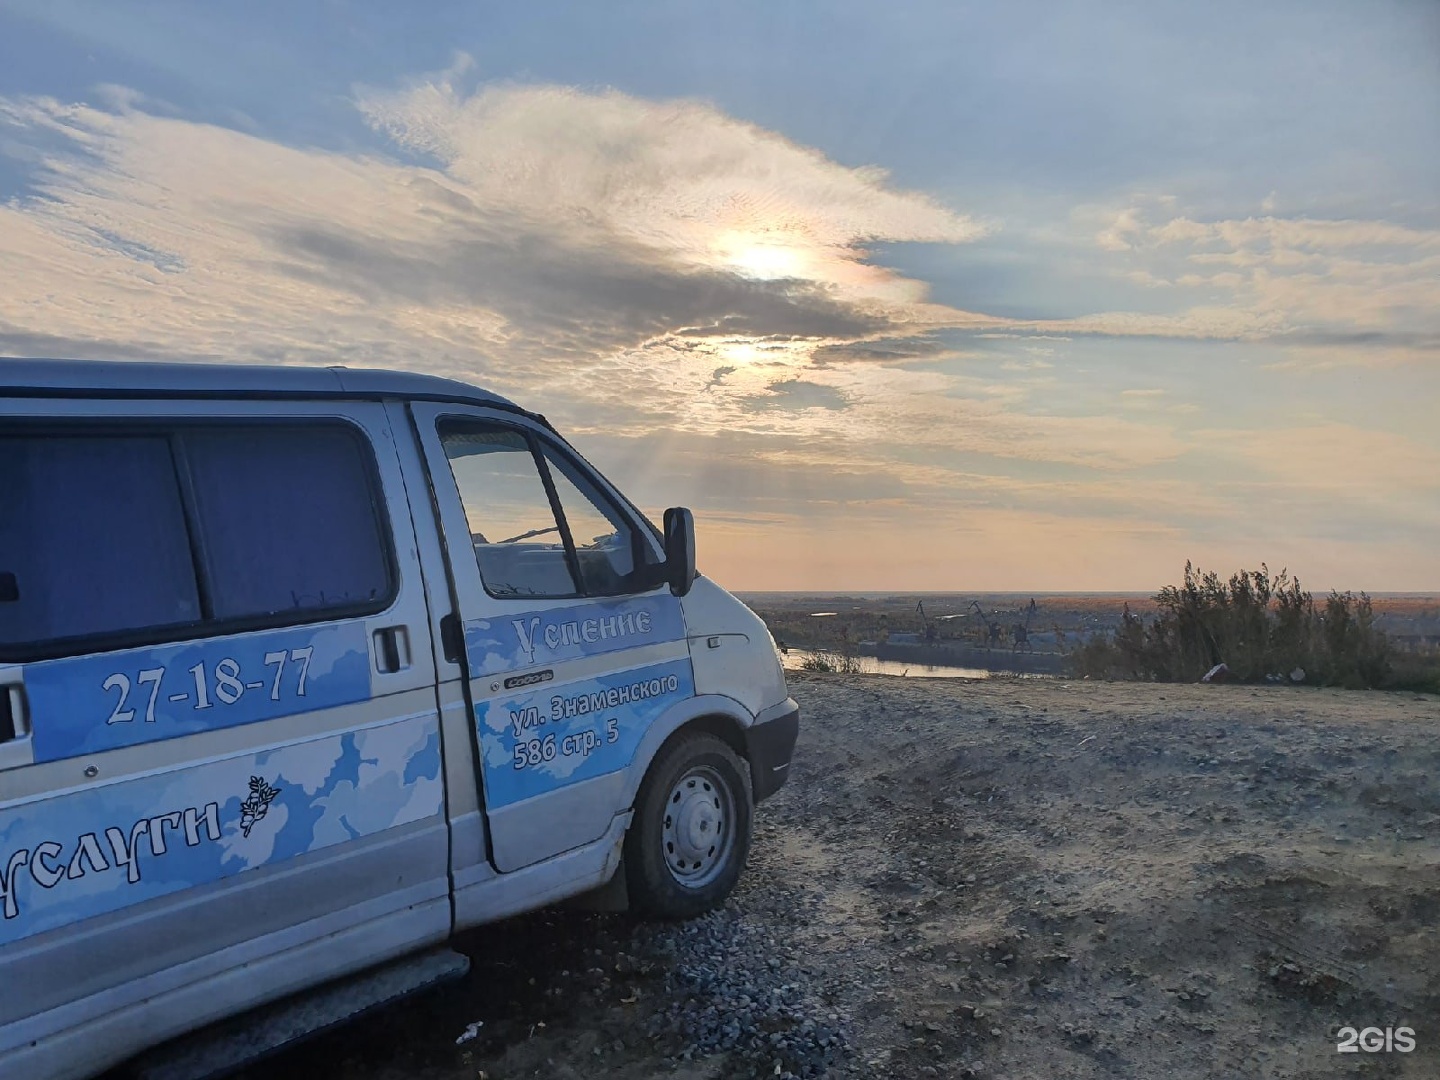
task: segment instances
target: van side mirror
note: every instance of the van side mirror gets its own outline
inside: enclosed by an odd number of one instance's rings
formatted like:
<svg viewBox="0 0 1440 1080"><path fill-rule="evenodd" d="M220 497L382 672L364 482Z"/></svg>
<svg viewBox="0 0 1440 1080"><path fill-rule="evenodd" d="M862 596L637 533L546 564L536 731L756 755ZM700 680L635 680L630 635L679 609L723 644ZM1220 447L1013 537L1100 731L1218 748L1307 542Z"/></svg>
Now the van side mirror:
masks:
<svg viewBox="0 0 1440 1080"><path fill-rule="evenodd" d="M669 508L663 513L666 578L673 595L682 597L689 593L696 576L696 565L693 516L690 510L685 508Z"/></svg>

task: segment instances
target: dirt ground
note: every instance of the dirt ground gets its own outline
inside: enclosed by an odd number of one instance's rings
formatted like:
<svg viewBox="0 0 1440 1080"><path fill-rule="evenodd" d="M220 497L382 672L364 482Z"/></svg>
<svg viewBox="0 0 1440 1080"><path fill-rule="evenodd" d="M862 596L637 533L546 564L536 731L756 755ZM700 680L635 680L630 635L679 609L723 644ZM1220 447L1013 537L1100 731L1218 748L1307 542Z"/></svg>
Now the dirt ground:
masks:
<svg viewBox="0 0 1440 1080"><path fill-rule="evenodd" d="M802 736L789 786L760 808L750 866L727 909L688 927L643 926L622 915L544 912L478 931L461 943L476 961L471 976L250 1070L254 1080L288 1074L369 1080L608 1076L627 1080L761 1076L1063 1078L1440 1077L1440 698L1276 687L1137 685L1026 679L961 680L792 674L791 691L804 708ZM1414 1051L1337 1053L1337 1031L1343 1027L1414 1028ZM483 1022L473 1040L455 1043L472 1021Z"/></svg>

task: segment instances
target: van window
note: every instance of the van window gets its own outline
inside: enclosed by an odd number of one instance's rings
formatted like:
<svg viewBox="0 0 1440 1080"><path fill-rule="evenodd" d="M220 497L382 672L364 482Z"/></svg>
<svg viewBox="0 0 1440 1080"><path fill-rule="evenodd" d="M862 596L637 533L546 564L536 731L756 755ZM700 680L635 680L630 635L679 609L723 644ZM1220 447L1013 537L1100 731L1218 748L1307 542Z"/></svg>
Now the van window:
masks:
<svg viewBox="0 0 1440 1080"><path fill-rule="evenodd" d="M630 591L639 538L625 517L607 503L588 476L571 463L546 447L545 456L563 514L568 524L585 593L593 596L614 595ZM641 551L649 551L647 543Z"/></svg>
<svg viewBox="0 0 1440 1080"><path fill-rule="evenodd" d="M447 421L440 423L440 437L460 495L484 587L495 598L576 596L578 591L560 526L528 439L518 431L494 425Z"/></svg>
<svg viewBox="0 0 1440 1080"><path fill-rule="evenodd" d="M0 434L0 660L30 660L310 622L383 610L395 591L393 563L370 452L364 440L343 423L223 423L136 427L88 434L71 424L62 432Z"/></svg>
<svg viewBox="0 0 1440 1080"><path fill-rule="evenodd" d="M203 541L203 574L214 619L231 620L373 603L390 591L386 554L360 443L345 429L332 426L261 427L186 431L182 441L194 495L197 522Z"/></svg>
<svg viewBox="0 0 1440 1080"><path fill-rule="evenodd" d="M643 544L632 522L597 489L586 471L553 448L530 440L523 432L500 425L450 419L439 424L439 434L461 498L484 588L495 598L623 595L653 585L636 572L636 551L642 552L642 566L649 568L649 543Z"/></svg>
<svg viewBox="0 0 1440 1080"><path fill-rule="evenodd" d="M0 649L62 639L197 622L202 614L170 444L164 436L100 437L40 436L0 437L0 571L11 585L0 605Z"/></svg>

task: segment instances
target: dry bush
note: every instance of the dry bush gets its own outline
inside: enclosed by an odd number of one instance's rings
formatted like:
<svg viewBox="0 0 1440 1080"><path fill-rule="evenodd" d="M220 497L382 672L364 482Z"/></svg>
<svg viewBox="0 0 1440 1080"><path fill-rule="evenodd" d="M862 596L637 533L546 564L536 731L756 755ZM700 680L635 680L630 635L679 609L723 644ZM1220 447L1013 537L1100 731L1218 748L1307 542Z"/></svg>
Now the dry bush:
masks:
<svg viewBox="0 0 1440 1080"><path fill-rule="evenodd" d="M1258 571L1240 571L1223 580L1213 572L1201 572L1187 561L1181 585L1164 587L1153 597L1158 612L1148 619L1132 614L1127 604L1120 627L1111 634L1093 636L1071 653L1076 673L1093 677L1166 681L1196 681L1217 664L1225 663L1232 678L1252 682L1288 676L1294 669L1304 671L1304 683L1355 688L1440 688L1440 658L1396 650L1375 624L1371 600L1366 594L1332 592L1320 606L1285 569L1273 577L1264 563Z"/></svg>
<svg viewBox="0 0 1440 1080"><path fill-rule="evenodd" d="M820 650L807 657L801 665L802 670L813 672L848 674L857 674L861 672L861 666L858 658L847 652L838 652L826 650Z"/></svg>

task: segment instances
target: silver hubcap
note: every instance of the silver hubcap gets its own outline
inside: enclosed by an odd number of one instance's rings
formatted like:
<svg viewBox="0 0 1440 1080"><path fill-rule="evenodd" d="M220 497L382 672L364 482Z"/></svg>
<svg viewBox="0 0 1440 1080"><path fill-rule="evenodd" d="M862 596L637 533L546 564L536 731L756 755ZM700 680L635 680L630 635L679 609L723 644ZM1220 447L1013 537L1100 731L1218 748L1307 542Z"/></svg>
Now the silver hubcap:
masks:
<svg viewBox="0 0 1440 1080"><path fill-rule="evenodd" d="M712 881L723 869L733 846L734 800L728 786L712 768L700 766L691 769L673 786L665 807L661 840L666 864L673 878L687 888L700 888Z"/></svg>

